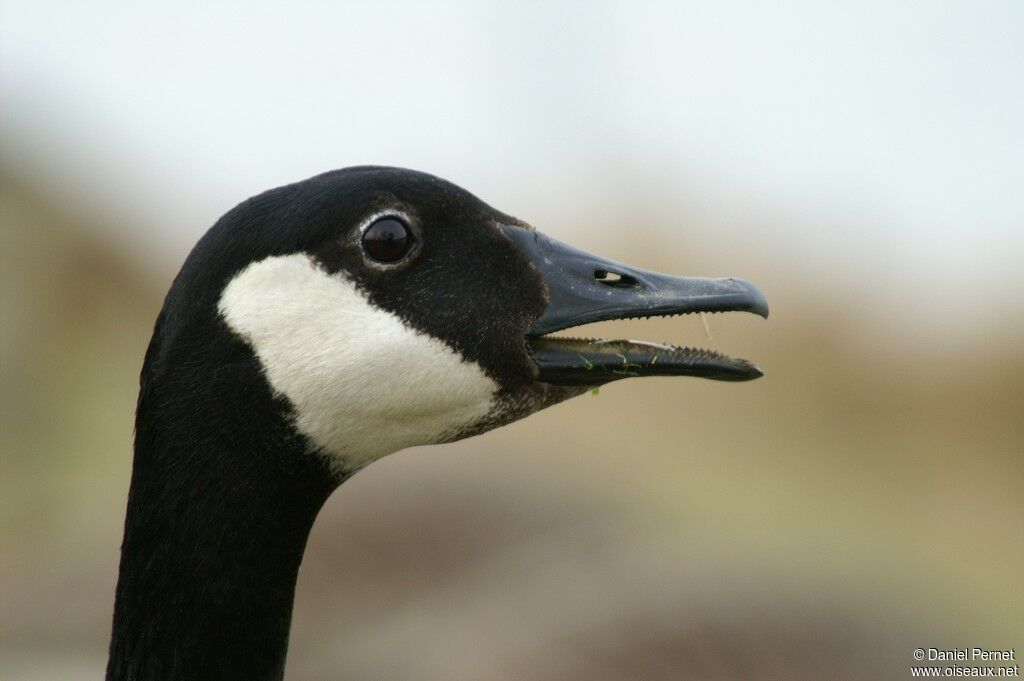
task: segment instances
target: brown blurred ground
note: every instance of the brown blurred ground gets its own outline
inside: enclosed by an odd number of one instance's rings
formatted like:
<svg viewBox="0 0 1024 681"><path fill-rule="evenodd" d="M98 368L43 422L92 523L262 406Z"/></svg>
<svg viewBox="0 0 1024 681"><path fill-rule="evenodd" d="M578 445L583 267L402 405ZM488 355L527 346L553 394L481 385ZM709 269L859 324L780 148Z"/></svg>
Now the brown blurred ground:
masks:
<svg viewBox="0 0 1024 681"><path fill-rule="evenodd" d="M375 464L340 489L317 521L300 578L288 671L289 679L578 679L907 678L914 647L1012 647L1024 641L1024 530L1021 485L1024 468L1024 353L1019 314L976 346L941 350L921 330L917 346L895 342L871 321L871 304L841 292L817 290L797 272L781 271L754 253L689 252L685 260L648 254L595 228L594 249L646 266L699 274L739 274L762 284L772 304L772 319L713 316L714 348L758 360L768 376L748 386L661 379L616 384L491 434L452 445L402 452ZM0 679L99 679L104 662L130 458L131 427L138 369L166 281L150 275L93 226L110 216L82 213L53 189L27 185L9 173L3 177L0 213L0 507L2 511ZM602 326L616 334L707 344L695 318ZM646 224L680 223L680 217L651 214Z"/></svg>

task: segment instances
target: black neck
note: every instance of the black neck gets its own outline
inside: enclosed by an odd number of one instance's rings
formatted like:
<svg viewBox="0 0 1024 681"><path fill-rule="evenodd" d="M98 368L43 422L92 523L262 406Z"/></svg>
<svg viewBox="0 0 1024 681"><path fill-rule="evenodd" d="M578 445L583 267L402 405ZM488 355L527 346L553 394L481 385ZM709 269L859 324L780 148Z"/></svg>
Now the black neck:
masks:
<svg viewBox="0 0 1024 681"><path fill-rule="evenodd" d="M243 679L257 681L282 678L297 574L307 538L317 513L338 482L321 458L310 452L281 415L287 407L271 399L250 354L241 353L214 373L183 378L178 374L146 384L146 372L139 406L134 466L128 501L107 677L108 681L202 679Z"/></svg>

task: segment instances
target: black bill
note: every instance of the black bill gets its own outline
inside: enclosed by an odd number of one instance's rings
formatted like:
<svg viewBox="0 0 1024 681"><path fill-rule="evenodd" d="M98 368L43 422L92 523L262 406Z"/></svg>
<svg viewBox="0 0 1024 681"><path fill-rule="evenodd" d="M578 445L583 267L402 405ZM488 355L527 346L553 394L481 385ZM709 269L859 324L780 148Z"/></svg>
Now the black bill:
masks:
<svg viewBox="0 0 1024 681"><path fill-rule="evenodd" d="M547 284L549 295L548 306L527 332L527 344L532 357L539 370L539 380L560 385L597 385L632 376L663 376L682 375L733 381L750 380L762 376L761 370L746 360L730 358L709 350L679 347L641 341L561 338L544 335L560 330L596 321L705 312L744 311L768 317L768 306L765 297L754 285L741 279L729 278L718 279L679 277L639 269L590 254L535 231L508 225L504 230L532 261Z"/></svg>

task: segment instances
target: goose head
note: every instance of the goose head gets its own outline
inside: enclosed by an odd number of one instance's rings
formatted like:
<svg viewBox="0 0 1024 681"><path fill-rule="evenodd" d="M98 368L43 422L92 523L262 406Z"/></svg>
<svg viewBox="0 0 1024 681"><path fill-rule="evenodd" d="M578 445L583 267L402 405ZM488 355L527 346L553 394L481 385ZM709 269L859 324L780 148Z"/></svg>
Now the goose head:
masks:
<svg viewBox="0 0 1024 681"><path fill-rule="evenodd" d="M767 315L765 299L755 287L742 280L673 277L624 265L566 245L491 207L463 189L429 174L388 167L358 167L324 174L253 197L226 214L195 247L169 296L164 315L177 319L176 334L198 353L191 366L204 363L195 328L224 332L241 341L256 358L268 391L285 406L292 424L314 450L326 455L338 473L350 473L389 453L412 446L452 441L496 428L607 382L631 376L686 375L725 380L746 380L762 375L755 365L707 351L634 341L551 337L552 332L600 320L706 311L742 310Z"/></svg>

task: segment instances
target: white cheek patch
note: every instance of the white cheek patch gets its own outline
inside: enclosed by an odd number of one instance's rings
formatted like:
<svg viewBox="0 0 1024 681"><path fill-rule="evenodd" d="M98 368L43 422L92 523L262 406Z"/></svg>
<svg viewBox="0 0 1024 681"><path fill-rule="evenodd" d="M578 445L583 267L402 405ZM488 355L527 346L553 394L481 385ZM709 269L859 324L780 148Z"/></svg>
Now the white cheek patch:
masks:
<svg viewBox="0 0 1024 681"><path fill-rule="evenodd" d="M357 469L384 455L410 446L437 443L484 418L490 412L498 386L478 365L467 361L441 340L409 327L398 316L374 306L343 274L328 275L305 254L272 257L252 264L234 277L222 293L218 308L229 327L251 345L272 388L291 402L295 411L295 426L315 444L337 459L340 468Z"/></svg>

